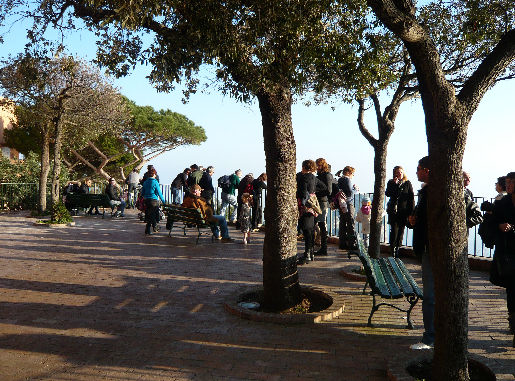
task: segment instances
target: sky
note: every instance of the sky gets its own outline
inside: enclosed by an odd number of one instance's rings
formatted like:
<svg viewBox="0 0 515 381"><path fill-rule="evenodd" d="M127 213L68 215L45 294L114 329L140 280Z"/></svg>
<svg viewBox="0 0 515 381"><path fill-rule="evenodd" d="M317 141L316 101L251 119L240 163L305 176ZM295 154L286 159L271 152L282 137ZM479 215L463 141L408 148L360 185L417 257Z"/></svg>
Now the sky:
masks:
<svg viewBox="0 0 515 381"><path fill-rule="evenodd" d="M129 76L114 81L121 93L140 105L149 105L157 109L168 109L183 114L206 130L207 141L198 146L187 146L176 148L151 161L157 170L162 183L169 184L178 173L192 164L215 167L214 183L219 176L231 173L238 169L256 176L265 171L265 160L261 119L257 102L243 104L219 92L215 86L191 96L189 103L183 104L181 87L169 93L158 93L146 78L150 71L149 66L138 66ZM373 149L359 131L357 123L357 104L347 104L332 98L329 105L307 106L298 101L292 107L292 118L297 154L297 170L303 160L324 157L332 167L333 173L347 165L355 167L354 181L362 192L373 192ZM474 115L469 126L463 168L471 174L470 188L476 196L493 197L497 194L494 187L497 177L515 170L513 155L515 148L515 80L500 82L487 92ZM420 99L402 104L388 148L387 175L390 179L394 165L403 166L415 189L419 188L415 173L418 160L427 154L427 139L425 133L424 116ZM8 28L0 29L6 41L0 48L0 60L23 51L28 23L19 22ZM95 40L91 34L84 31L66 36L64 40L68 53L87 60L93 59L95 54ZM377 137L377 127L373 110L369 109L366 115L365 123L373 135ZM213 77L209 67L205 67L200 74L201 79L209 83ZM382 97L382 110L388 104L388 97Z"/></svg>

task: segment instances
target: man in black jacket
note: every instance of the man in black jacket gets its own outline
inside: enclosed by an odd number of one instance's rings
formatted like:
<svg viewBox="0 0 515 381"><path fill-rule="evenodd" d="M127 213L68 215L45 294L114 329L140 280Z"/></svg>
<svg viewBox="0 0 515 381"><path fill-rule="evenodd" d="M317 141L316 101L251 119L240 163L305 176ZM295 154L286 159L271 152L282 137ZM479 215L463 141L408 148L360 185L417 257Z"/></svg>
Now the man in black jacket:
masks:
<svg viewBox="0 0 515 381"><path fill-rule="evenodd" d="M186 191L187 185L187 181L188 177L191 172L191 168L186 168L183 172L179 173L172 182L171 186L172 198L172 203L179 205L182 203L181 198L181 188L184 194Z"/></svg>
<svg viewBox="0 0 515 381"><path fill-rule="evenodd" d="M426 156L419 160L417 168L417 177L419 181L423 183L418 195L418 202L413 214L408 218L409 227L413 229L413 249L415 254L419 257L421 257L422 263L423 298L422 307L424 327L422 342L413 345L409 348L417 350L420 349L429 349L433 347L435 337L434 324L434 281L428 249L427 199L429 174L429 158Z"/></svg>
<svg viewBox="0 0 515 381"><path fill-rule="evenodd" d="M114 216L117 217L124 217L124 211L126 204L120 195L119 189L114 178L110 178L109 183L106 187L105 192L110 200L111 208L112 206L113 210L116 205L120 210L116 212Z"/></svg>

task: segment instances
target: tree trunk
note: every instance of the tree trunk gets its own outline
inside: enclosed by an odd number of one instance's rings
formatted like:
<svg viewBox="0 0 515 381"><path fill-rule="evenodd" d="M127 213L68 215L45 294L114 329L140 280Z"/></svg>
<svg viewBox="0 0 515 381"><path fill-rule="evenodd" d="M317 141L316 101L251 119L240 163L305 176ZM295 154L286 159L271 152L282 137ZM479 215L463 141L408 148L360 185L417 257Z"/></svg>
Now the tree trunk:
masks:
<svg viewBox="0 0 515 381"><path fill-rule="evenodd" d="M47 208L47 193L46 191L48 175L50 170L50 162L49 158L50 154L49 150L50 142L50 138L48 133L46 129L42 132L41 151L41 169L39 183L39 210L42 214Z"/></svg>
<svg viewBox="0 0 515 381"><path fill-rule="evenodd" d="M435 126L426 118L429 148L429 155L431 159L430 186L428 196L428 211L429 249L435 282L435 342L433 379L468 380L467 358L468 350L468 319L469 273L467 255L464 250L467 231L465 223L465 208L463 188L462 162L465 145L467 120L446 121L435 111L438 120Z"/></svg>
<svg viewBox="0 0 515 381"><path fill-rule="evenodd" d="M382 227L385 193L386 167L387 148L388 138L385 142L378 141L374 148L375 155L374 158L374 190L371 214L369 245L368 251L370 256L374 258L379 258L380 254L381 231Z"/></svg>
<svg viewBox="0 0 515 381"><path fill-rule="evenodd" d="M268 178L265 214L266 226L263 253L263 276L264 300L267 307L276 310L288 308L300 302L301 297L296 262L297 243L296 236L296 229L298 218L298 210L296 200L296 182L295 178L296 160L296 147L294 139L291 117L291 109L292 99L291 92L286 88L282 88L274 92L263 91L258 94L259 103L262 119L266 165L266 171Z"/></svg>
<svg viewBox="0 0 515 381"><path fill-rule="evenodd" d="M59 200L60 192L60 184L61 162L61 154L60 156L62 145L62 127L60 122L57 122L55 126L55 133L53 173L52 180L52 186L51 199L52 205L56 204Z"/></svg>

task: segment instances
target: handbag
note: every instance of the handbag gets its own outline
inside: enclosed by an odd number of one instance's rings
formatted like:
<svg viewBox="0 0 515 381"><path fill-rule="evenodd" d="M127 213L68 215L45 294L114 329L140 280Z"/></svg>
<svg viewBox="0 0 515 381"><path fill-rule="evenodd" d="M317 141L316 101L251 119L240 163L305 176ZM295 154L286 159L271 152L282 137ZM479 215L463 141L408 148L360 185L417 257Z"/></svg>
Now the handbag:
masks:
<svg viewBox="0 0 515 381"><path fill-rule="evenodd" d="M318 200L315 194L310 194L310 196L308 200L306 202L306 207L313 209L314 212L318 214L322 214L322 211Z"/></svg>

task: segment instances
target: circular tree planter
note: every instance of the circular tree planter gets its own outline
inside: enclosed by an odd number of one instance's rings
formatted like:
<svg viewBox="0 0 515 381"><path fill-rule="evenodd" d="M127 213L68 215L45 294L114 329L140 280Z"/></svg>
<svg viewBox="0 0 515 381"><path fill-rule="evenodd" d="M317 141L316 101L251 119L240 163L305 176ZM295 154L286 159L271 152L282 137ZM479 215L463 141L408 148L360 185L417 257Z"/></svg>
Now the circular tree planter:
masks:
<svg viewBox="0 0 515 381"><path fill-rule="evenodd" d="M323 291L308 287L300 287L305 298L309 299L311 303L311 309L316 309L317 311L306 312L302 311L302 307L281 312L267 312L262 309L262 298L263 292L262 288L249 289L245 292L236 294L231 296L230 301L225 303L224 308L230 313L243 319L284 324L312 324L330 320L340 315L344 310L344 304L343 297L337 294L327 290Z"/></svg>
<svg viewBox="0 0 515 381"><path fill-rule="evenodd" d="M389 381L412 380L421 380L432 381L431 375L433 354L433 350L424 350L424 354L414 357L413 351L402 353L392 357L388 362L387 367L387 377ZM475 356L469 353L468 362L470 381L496 381L495 373Z"/></svg>
<svg viewBox="0 0 515 381"><path fill-rule="evenodd" d="M364 282L367 280L366 275L361 273L361 271L362 267L357 265L347 265L340 270L340 275L346 279L352 281Z"/></svg>

